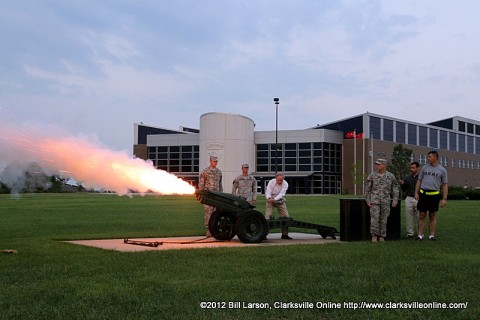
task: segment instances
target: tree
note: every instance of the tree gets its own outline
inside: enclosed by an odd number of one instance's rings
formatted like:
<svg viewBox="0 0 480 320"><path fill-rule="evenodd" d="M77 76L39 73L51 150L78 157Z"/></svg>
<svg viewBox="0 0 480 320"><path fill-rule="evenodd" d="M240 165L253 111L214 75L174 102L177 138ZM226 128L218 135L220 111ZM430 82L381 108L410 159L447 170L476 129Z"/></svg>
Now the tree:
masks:
<svg viewBox="0 0 480 320"><path fill-rule="evenodd" d="M408 175L411 161L411 157L413 153L413 150L406 148L401 144L399 144L393 149L392 159L391 163L387 163L387 170L394 174L397 179L404 179L404 177Z"/></svg>

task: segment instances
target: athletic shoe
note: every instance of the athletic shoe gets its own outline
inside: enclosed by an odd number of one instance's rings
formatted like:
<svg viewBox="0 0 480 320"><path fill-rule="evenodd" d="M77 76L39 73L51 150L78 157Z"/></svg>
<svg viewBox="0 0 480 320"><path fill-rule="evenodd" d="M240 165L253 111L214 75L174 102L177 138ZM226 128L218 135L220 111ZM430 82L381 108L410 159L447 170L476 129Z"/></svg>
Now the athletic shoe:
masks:
<svg viewBox="0 0 480 320"><path fill-rule="evenodd" d="M436 238L434 237L429 237L429 240L436 241Z"/></svg>
<svg viewBox="0 0 480 320"><path fill-rule="evenodd" d="M423 239L423 237L417 236L417 241L422 241Z"/></svg>

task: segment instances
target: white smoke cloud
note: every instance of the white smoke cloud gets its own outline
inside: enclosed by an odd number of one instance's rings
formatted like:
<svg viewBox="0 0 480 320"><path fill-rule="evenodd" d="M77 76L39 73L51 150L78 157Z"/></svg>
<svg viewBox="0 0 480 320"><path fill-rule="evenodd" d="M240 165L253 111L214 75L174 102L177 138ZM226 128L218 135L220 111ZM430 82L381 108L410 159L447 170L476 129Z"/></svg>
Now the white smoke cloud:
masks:
<svg viewBox="0 0 480 320"><path fill-rule="evenodd" d="M132 190L142 193L152 191L161 194L191 194L195 191L191 185L175 176L164 171L155 169L152 164L141 159L132 159L125 152L113 151L101 146L93 138L68 136L53 127L36 125L22 126L0 123L0 182L13 187L17 190L22 187L37 188L43 185L47 188L46 181L35 181L35 177L40 177L41 175L32 175L25 177L25 172L35 172L47 175L55 175L65 179L72 178L81 182L84 187L109 190L121 195L127 194Z"/></svg>

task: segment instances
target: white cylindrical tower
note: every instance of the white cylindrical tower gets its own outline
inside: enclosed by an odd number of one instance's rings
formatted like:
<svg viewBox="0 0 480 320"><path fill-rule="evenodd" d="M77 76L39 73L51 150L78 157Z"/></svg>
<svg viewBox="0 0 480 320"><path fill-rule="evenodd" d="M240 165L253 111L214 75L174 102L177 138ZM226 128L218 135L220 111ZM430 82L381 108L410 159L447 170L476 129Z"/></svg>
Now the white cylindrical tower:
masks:
<svg viewBox="0 0 480 320"><path fill-rule="evenodd" d="M200 117L199 162L199 169L201 170L210 165L209 158L212 155L217 156L219 160L218 167L223 172L223 188L224 192L231 193L232 183L235 177L241 174L241 165L247 162L250 166L250 172L255 171L255 156L254 131L255 123L250 118L237 114L212 112L204 114Z"/></svg>

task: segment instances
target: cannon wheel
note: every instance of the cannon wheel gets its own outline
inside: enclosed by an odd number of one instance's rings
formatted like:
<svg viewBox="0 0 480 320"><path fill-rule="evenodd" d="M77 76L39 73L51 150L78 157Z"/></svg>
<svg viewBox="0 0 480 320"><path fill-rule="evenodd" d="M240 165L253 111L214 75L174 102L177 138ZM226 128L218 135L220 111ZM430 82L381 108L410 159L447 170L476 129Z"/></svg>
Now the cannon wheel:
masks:
<svg viewBox="0 0 480 320"><path fill-rule="evenodd" d="M235 235L235 231L234 227L235 221L235 215L227 214L222 211L217 209L211 215L209 222L209 230L211 234L215 239L224 241L225 240L231 240Z"/></svg>
<svg viewBox="0 0 480 320"><path fill-rule="evenodd" d="M235 230L239 239L245 243L259 243L264 239L268 232L268 227L267 222L265 218L260 212L253 210L248 210L237 217L237 220L235 224Z"/></svg>

